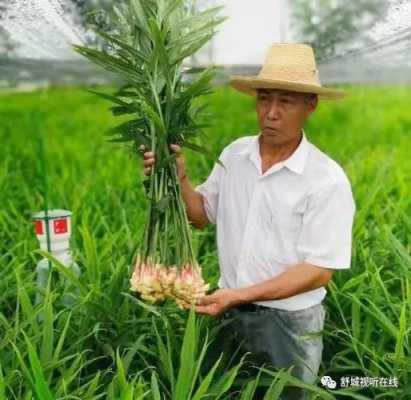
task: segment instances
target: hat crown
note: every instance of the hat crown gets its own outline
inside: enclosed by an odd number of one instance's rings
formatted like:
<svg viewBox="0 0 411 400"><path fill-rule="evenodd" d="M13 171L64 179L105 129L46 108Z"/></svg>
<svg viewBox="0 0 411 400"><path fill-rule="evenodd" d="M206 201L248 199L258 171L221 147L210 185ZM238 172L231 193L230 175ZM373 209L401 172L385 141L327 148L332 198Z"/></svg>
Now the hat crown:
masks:
<svg viewBox="0 0 411 400"><path fill-rule="evenodd" d="M269 49L264 64L261 69L258 78L267 79L293 81L319 86L321 85L316 64L313 50L311 46L300 43L275 43Z"/></svg>
<svg viewBox="0 0 411 400"><path fill-rule="evenodd" d="M340 90L324 87L321 84L315 58L313 49L310 45L303 43L276 43L271 45L267 52L265 60L260 70L258 75L249 76L241 75L234 75L230 77L230 85L236 89L249 95L256 95L258 89L277 89L308 93L315 93L322 99L340 99L345 97L346 93Z"/></svg>
<svg viewBox="0 0 411 400"><path fill-rule="evenodd" d="M279 43L271 45L266 55L265 64L282 65L289 65L295 63L300 64L304 64L311 67L316 68L315 58L313 50L311 46L305 44L295 43Z"/></svg>

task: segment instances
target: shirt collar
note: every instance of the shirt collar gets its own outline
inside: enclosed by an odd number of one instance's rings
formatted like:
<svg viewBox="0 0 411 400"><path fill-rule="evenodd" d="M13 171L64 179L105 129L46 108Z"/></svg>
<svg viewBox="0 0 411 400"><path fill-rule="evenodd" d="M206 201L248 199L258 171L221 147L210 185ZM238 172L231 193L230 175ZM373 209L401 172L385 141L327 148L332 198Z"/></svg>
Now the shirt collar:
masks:
<svg viewBox="0 0 411 400"><path fill-rule="evenodd" d="M309 147L309 142L306 136L304 129L302 129L302 138L299 144L293 153L286 159L274 165L276 168L276 170L283 166L285 166L294 172L302 175L304 169L308 153ZM259 170L261 169L261 159L259 149L259 134L252 137L250 141L243 149L238 152L238 154L243 154L248 155L251 160L254 161ZM257 162L259 165L257 166Z"/></svg>

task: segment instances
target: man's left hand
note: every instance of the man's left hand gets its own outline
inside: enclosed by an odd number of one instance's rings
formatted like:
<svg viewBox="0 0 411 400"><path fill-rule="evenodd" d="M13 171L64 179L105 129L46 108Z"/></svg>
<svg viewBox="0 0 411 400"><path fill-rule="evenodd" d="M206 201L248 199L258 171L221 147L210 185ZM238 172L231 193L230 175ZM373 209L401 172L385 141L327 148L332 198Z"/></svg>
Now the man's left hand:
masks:
<svg viewBox="0 0 411 400"><path fill-rule="evenodd" d="M205 296L200 299L195 307L196 312L212 316L216 316L233 307L241 303L239 296L239 290L234 289L223 288L225 289L217 289L214 293Z"/></svg>

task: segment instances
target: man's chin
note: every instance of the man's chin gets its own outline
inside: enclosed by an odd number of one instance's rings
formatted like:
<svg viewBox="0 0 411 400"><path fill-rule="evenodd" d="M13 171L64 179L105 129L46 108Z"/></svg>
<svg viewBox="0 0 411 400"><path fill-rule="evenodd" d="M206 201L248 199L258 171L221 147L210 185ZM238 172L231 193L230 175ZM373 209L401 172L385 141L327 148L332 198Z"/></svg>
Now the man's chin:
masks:
<svg viewBox="0 0 411 400"><path fill-rule="evenodd" d="M279 131L267 130L263 130L261 137L262 142L269 146L279 146L284 145L286 141L284 139L283 134Z"/></svg>
<svg viewBox="0 0 411 400"><path fill-rule="evenodd" d="M263 138L270 141L274 141L272 140L278 141L282 136L281 132L278 130L271 129L267 128L265 128L262 133Z"/></svg>
<svg viewBox="0 0 411 400"><path fill-rule="evenodd" d="M280 137L282 136L282 132L278 129L272 128L264 128L262 132L264 136L269 137Z"/></svg>

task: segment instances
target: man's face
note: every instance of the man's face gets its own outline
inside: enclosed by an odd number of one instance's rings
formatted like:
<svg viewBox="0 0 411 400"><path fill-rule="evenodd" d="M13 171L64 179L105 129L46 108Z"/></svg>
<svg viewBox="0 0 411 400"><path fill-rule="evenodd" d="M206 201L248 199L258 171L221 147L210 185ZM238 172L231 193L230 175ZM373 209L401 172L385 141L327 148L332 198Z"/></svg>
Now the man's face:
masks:
<svg viewBox="0 0 411 400"><path fill-rule="evenodd" d="M257 89L257 95L256 108L259 124L264 141L268 143L277 144L282 144L294 139L298 138L306 120L312 112L316 109L317 103L316 97L311 98L305 93L294 92L276 89Z"/></svg>

